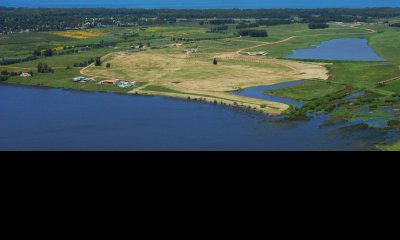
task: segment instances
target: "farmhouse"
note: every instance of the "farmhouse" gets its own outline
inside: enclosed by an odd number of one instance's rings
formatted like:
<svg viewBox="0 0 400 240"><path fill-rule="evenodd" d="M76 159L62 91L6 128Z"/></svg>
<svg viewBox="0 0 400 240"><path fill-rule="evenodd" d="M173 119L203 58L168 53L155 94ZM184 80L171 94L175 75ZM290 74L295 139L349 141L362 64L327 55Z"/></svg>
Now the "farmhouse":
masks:
<svg viewBox="0 0 400 240"><path fill-rule="evenodd" d="M78 82L87 80L86 79L86 78L81 76L77 76L79 77L75 77L74 76L73 81Z"/></svg>
<svg viewBox="0 0 400 240"><path fill-rule="evenodd" d="M192 48L188 49L184 51L186 54L190 54L197 53L198 52L198 48Z"/></svg>
<svg viewBox="0 0 400 240"><path fill-rule="evenodd" d="M80 76L76 77L74 77L73 80L75 82L92 82L96 80L93 78L88 78Z"/></svg>
<svg viewBox="0 0 400 240"><path fill-rule="evenodd" d="M131 48L141 50L145 50L146 48L146 46L144 45L138 45L134 46L131 46Z"/></svg>
<svg viewBox="0 0 400 240"><path fill-rule="evenodd" d="M134 81L129 82L125 81L121 81L117 83L117 86L122 88L131 87L136 85L136 82Z"/></svg>
<svg viewBox="0 0 400 240"><path fill-rule="evenodd" d="M22 72L20 75L20 77L31 77L31 74L26 72Z"/></svg>

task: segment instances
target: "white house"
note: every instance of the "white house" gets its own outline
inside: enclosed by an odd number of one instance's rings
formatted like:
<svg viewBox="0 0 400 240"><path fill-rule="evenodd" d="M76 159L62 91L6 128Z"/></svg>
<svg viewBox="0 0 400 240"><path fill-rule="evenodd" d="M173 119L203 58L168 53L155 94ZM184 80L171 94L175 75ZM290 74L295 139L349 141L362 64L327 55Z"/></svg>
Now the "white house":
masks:
<svg viewBox="0 0 400 240"><path fill-rule="evenodd" d="M20 74L20 77L31 77L31 74L26 72L24 72Z"/></svg>
<svg viewBox="0 0 400 240"><path fill-rule="evenodd" d="M136 82L134 81L129 82L125 81L121 81L117 83L117 86L122 88L131 87L136 85Z"/></svg>
<svg viewBox="0 0 400 240"><path fill-rule="evenodd" d="M73 81L77 82L82 81L86 81L86 79L87 78L81 76L73 78Z"/></svg>

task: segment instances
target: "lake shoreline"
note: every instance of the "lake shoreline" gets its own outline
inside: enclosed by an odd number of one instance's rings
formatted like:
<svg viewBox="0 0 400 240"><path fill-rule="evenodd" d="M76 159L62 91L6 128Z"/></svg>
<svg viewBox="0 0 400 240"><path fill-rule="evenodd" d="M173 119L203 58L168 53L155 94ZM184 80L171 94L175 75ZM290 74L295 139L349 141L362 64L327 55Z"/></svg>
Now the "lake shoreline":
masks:
<svg viewBox="0 0 400 240"><path fill-rule="evenodd" d="M41 85L33 85L21 83L14 83L0 82L0 85L32 88L57 89L69 91L85 92L102 93L106 93L122 95L155 96L165 97L175 99L177 99L189 102L191 101L208 103L209 104L213 104L222 105L235 108L244 109L263 114L269 116L281 116L284 111L280 111L271 107L267 107L263 108L258 104L254 104L250 103L218 98L210 96L204 97L198 95L194 95L189 93L184 93L180 94L163 92L141 91L137 91L134 89L126 93L109 91L105 90L85 89L72 88L64 87L56 87ZM286 105L288 106L286 109L290 107L286 104L275 102L269 101L275 103ZM254 100L260 100L261 104L266 100L258 99Z"/></svg>
<svg viewBox="0 0 400 240"><path fill-rule="evenodd" d="M307 121L286 120L280 117L268 116L257 112L230 106L219 106L197 101L193 103L174 98L156 96L149 98L142 96L132 98L124 94L97 94L87 91L72 91L59 88L44 88L32 86L1 84L0 91L6 100L0 103L4 116L0 121L3 130L0 133L0 145L3 150L136 150L243 150L349 150L376 150L373 144L383 138L374 129L353 132L350 137L336 126L319 128L327 116L317 116ZM298 141L306 137L308 141ZM347 136L343 142L343 134Z"/></svg>

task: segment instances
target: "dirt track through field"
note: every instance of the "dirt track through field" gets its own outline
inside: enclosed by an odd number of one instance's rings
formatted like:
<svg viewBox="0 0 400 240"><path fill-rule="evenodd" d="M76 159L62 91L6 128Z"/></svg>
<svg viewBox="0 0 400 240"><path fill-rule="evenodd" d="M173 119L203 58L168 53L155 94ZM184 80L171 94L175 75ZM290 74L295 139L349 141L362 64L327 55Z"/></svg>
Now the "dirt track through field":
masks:
<svg viewBox="0 0 400 240"><path fill-rule="evenodd" d="M292 36L290 37L289 37L285 39L279 41L273 42L266 42L253 46L240 49L237 51L235 52L240 55L241 52L252 49L263 46L269 45L273 45L285 42L290 40L296 37L297 36Z"/></svg>

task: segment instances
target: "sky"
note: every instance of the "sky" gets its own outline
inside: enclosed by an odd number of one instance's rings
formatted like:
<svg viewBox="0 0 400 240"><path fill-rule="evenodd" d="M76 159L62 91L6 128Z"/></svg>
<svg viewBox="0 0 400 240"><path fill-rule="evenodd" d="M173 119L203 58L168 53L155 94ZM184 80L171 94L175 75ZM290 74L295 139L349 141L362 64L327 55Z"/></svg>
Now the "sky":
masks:
<svg viewBox="0 0 400 240"><path fill-rule="evenodd" d="M400 0L0 0L0 6L17 7L109 7L117 8L121 7L134 8L289 8L313 8L336 7L348 7L352 8L375 7L400 7Z"/></svg>

